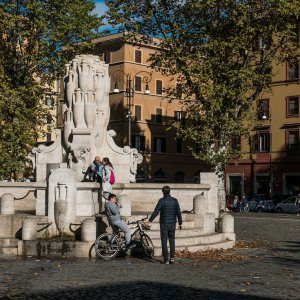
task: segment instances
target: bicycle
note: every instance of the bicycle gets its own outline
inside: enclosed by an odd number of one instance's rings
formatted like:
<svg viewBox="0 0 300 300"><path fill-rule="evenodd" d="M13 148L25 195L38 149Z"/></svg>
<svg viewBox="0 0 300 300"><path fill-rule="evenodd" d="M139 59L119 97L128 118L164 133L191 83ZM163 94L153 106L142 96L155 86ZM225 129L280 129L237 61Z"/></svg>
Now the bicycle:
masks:
<svg viewBox="0 0 300 300"><path fill-rule="evenodd" d="M242 212L248 213L249 211L249 204L247 203L242 203L239 208L239 211Z"/></svg>
<svg viewBox="0 0 300 300"><path fill-rule="evenodd" d="M108 259L116 257L120 251L125 251L126 249L125 240L123 236L120 235L122 231L118 230L113 230L113 234L104 233L97 237L94 244L95 251L97 256L103 259ZM131 236L131 239L134 240L134 237L137 236L140 242L147 257L151 258L154 254L154 246L152 241L148 235L144 231L144 229L150 229L150 226L146 226L144 222L148 217L141 219L127 224L130 225L136 225L136 229L137 228Z"/></svg>

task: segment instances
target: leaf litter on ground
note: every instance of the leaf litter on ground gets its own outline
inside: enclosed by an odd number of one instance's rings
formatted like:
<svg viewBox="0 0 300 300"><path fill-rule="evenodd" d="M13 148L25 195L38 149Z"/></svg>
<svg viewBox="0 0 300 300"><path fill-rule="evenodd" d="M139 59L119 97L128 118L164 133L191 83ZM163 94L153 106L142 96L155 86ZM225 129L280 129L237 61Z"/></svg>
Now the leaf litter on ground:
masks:
<svg viewBox="0 0 300 300"><path fill-rule="evenodd" d="M224 262L237 261L242 261L250 259L250 255L244 255L240 254L237 250L242 249L251 249L260 248L267 245L266 243L259 240L254 241L237 241L234 248L228 249L211 249L203 251L191 252L187 249L181 250L176 252L176 256L179 258L187 258L195 260L197 262L221 262L226 261Z"/></svg>

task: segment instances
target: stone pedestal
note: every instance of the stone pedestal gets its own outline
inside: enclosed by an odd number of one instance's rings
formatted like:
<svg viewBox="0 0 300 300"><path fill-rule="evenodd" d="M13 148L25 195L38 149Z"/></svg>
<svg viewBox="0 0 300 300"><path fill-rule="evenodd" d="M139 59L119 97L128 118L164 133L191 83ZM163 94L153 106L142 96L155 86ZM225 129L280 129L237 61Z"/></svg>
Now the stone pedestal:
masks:
<svg viewBox="0 0 300 300"><path fill-rule="evenodd" d="M121 206L120 211L120 215L124 217L130 217L131 215L131 201L128 196L128 195L123 194L125 195L122 195L118 196L118 202Z"/></svg>
<svg viewBox="0 0 300 300"><path fill-rule="evenodd" d="M95 241L96 237L96 223L94 218L89 218L84 220L83 220L81 228L81 240L85 242Z"/></svg>
<svg viewBox="0 0 300 300"><path fill-rule="evenodd" d="M37 238L37 223L35 219L34 218L26 217L22 224L22 240L36 240Z"/></svg>
<svg viewBox="0 0 300 300"><path fill-rule="evenodd" d="M221 232L224 233L234 233L234 217L226 213L222 216L221 221Z"/></svg>
<svg viewBox="0 0 300 300"><path fill-rule="evenodd" d="M0 199L0 214L5 215L10 215L15 213L14 202L14 197L12 194L6 193L2 195Z"/></svg>
<svg viewBox="0 0 300 300"><path fill-rule="evenodd" d="M207 213L208 207L208 203L207 198L203 195L205 194L197 194L193 199L193 210L194 214L198 215L199 214L203 214Z"/></svg>

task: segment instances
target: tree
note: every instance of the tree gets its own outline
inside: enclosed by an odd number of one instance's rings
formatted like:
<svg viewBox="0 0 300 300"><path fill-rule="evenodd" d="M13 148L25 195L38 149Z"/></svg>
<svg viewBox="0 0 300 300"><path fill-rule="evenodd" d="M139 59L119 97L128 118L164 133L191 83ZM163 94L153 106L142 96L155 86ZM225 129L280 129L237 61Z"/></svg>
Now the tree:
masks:
<svg viewBox="0 0 300 300"><path fill-rule="evenodd" d="M99 36L98 28L102 25L102 19L91 12L95 6L91 0L76 0L72 1L62 0L3 0L0 4L0 178L6 178L12 170L21 171L24 165L28 153L37 140L38 136L41 132L47 116L47 109L43 104L45 87L50 87L54 80L61 76L65 63L76 54L83 51L87 51L91 46L90 40Z"/></svg>
<svg viewBox="0 0 300 300"><path fill-rule="evenodd" d="M287 60L299 62L299 24L300 8L298 0L242 0L190 0L186 1L170 0L147 0L137 1L105 0L109 10L109 20L111 24L121 26L121 30L126 30L128 39L132 43L141 44L158 43L160 50L151 56L150 63L153 68L160 63L159 71L181 82L182 106L186 114L185 122L172 122L168 128L174 128L179 138L183 138L193 141L197 146L193 153L195 157L214 166L216 171L221 173L229 160L240 156L240 152L229 147L232 138L248 134L253 126L253 103L269 88L275 65ZM170 88L165 90L170 100L178 98L178 89Z"/></svg>

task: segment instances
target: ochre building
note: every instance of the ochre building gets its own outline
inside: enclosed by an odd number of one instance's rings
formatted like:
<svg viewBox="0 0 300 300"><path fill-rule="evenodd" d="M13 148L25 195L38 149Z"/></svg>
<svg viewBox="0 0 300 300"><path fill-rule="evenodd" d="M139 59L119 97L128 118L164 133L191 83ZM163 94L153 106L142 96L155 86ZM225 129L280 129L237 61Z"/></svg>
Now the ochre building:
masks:
<svg viewBox="0 0 300 300"><path fill-rule="evenodd" d="M151 53L159 49L152 46L134 46L125 42L123 32L103 37L95 41L96 45L95 54L99 55L102 60L109 64L109 70L111 78L111 87L110 100L111 114L109 128L115 130L117 134L116 141L117 145L122 146L128 145L139 150L143 157L143 163L138 167L137 182L147 182L192 183L200 181L199 172L208 171L206 167L193 157L188 149L186 142L175 138L174 132L166 130L165 122L176 120L183 120L183 115L179 101L175 99L171 102L165 96L164 89L172 85L180 84L170 80L159 72L150 68L148 60Z"/></svg>
<svg viewBox="0 0 300 300"><path fill-rule="evenodd" d="M242 159L230 163L226 169L226 176L225 181L227 194L236 194L240 195L253 193L270 195L283 194L296 194L300 192L300 166L299 143L299 128L300 124L299 113L299 97L300 93L299 78L299 64L291 65L287 62L279 66L275 66L275 74L271 86L272 92L263 94L261 98L254 104L256 113L256 120L258 124L255 129L251 134L250 138L242 138L241 143L241 148L243 155Z"/></svg>

